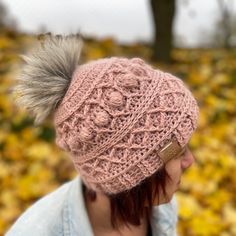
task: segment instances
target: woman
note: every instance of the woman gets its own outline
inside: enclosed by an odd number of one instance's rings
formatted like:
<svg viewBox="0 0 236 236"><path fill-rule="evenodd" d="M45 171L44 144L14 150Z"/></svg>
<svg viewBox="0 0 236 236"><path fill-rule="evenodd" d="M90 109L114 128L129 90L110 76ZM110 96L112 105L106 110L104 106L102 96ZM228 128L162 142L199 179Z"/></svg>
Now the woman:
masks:
<svg viewBox="0 0 236 236"><path fill-rule="evenodd" d="M47 35L44 41L27 56L23 56L26 64L19 79L19 83L13 90L18 93L17 103L27 108L30 114L34 116L36 124L40 124L48 116L52 113L56 136L56 144L68 153L72 159L79 176L38 201L19 218L6 235L31 235L69 235L74 236L78 235L115 236L176 235L177 210L174 195L179 186L182 173L193 163L194 159L188 145L191 136L197 127L199 109L196 101L187 87L180 79L172 75L153 68L139 58L104 58L79 65L79 59L82 45L80 37L76 35L60 36Z"/></svg>

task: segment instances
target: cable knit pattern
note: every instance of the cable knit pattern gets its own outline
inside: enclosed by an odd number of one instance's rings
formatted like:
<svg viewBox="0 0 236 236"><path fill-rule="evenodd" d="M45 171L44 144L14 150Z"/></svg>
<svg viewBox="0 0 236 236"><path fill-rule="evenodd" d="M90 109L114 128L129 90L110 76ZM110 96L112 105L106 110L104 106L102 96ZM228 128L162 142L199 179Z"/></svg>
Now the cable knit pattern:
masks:
<svg viewBox="0 0 236 236"><path fill-rule="evenodd" d="M182 147L187 144L193 132L197 127L199 108L195 99L186 85L178 78L172 75L153 68L138 57L132 59L112 57L97 60L77 67L73 75L72 80L65 96L54 115L54 122L56 130L56 144L70 153L75 166L84 182L88 187L94 190L112 194L121 192L132 188L157 171L164 163L156 153L170 140L176 139Z"/></svg>

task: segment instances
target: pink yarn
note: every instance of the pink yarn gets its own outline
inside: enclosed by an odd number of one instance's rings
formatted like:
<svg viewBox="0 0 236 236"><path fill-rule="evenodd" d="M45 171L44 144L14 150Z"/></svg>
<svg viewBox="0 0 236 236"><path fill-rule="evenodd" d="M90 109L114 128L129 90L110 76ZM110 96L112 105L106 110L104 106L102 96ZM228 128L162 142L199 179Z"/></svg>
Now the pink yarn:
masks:
<svg viewBox="0 0 236 236"><path fill-rule="evenodd" d="M85 184L93 190L108 193L118 193L132 188L137 185L144 179L152 175L164 164L162 159L153 151L161 149L169 140L176 139L182 147L187 144L197 126L199 108L195 99L182 80L172 75L153 68L138 57L131 59L114 57L96 60L80 66L74 72L71 83L63 100L55 112L54 117L54 122L56 130L56 144L71 154L74 164Z"/></svg>

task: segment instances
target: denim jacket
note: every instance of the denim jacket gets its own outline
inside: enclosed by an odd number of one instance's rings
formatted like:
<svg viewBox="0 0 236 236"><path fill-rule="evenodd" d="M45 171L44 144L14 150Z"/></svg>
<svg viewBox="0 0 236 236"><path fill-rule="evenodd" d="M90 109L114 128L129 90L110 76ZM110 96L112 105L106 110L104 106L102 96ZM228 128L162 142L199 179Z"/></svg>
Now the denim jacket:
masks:
<svg viewBox="0 0 236 236"><path fill-rule="evenodd" d="M85 204L82 192L82 184L81 179L78 175L75 179L64 184L54 191L40 199L24 212L7 232L4 236L93 236L93 233L88 216L86 211ZM170 203L153 207L153 210L151 222L152 236L176 236L177 210L176 200L174 196Z"/></svg>

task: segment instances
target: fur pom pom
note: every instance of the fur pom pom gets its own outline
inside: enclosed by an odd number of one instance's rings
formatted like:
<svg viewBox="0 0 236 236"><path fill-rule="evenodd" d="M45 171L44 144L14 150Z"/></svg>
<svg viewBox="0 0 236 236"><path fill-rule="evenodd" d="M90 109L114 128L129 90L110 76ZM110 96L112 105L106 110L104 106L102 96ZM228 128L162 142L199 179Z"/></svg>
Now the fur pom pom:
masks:
<svg viewBox="0 0 236 236"><path fill-rule="evenodd" d="M42 42L28 55L20 55L25 62L22 72L17 79L17 85L12 90L12 92L17 94L16 104L27 109L31 115L35 118L35 124L39 124L43 122L48 115L52 112L63 98L69 86L73 73L79 62L82 45L82 36L73 34L64 36L60 35L54 36L50 34L47 34Z"/></svg>

